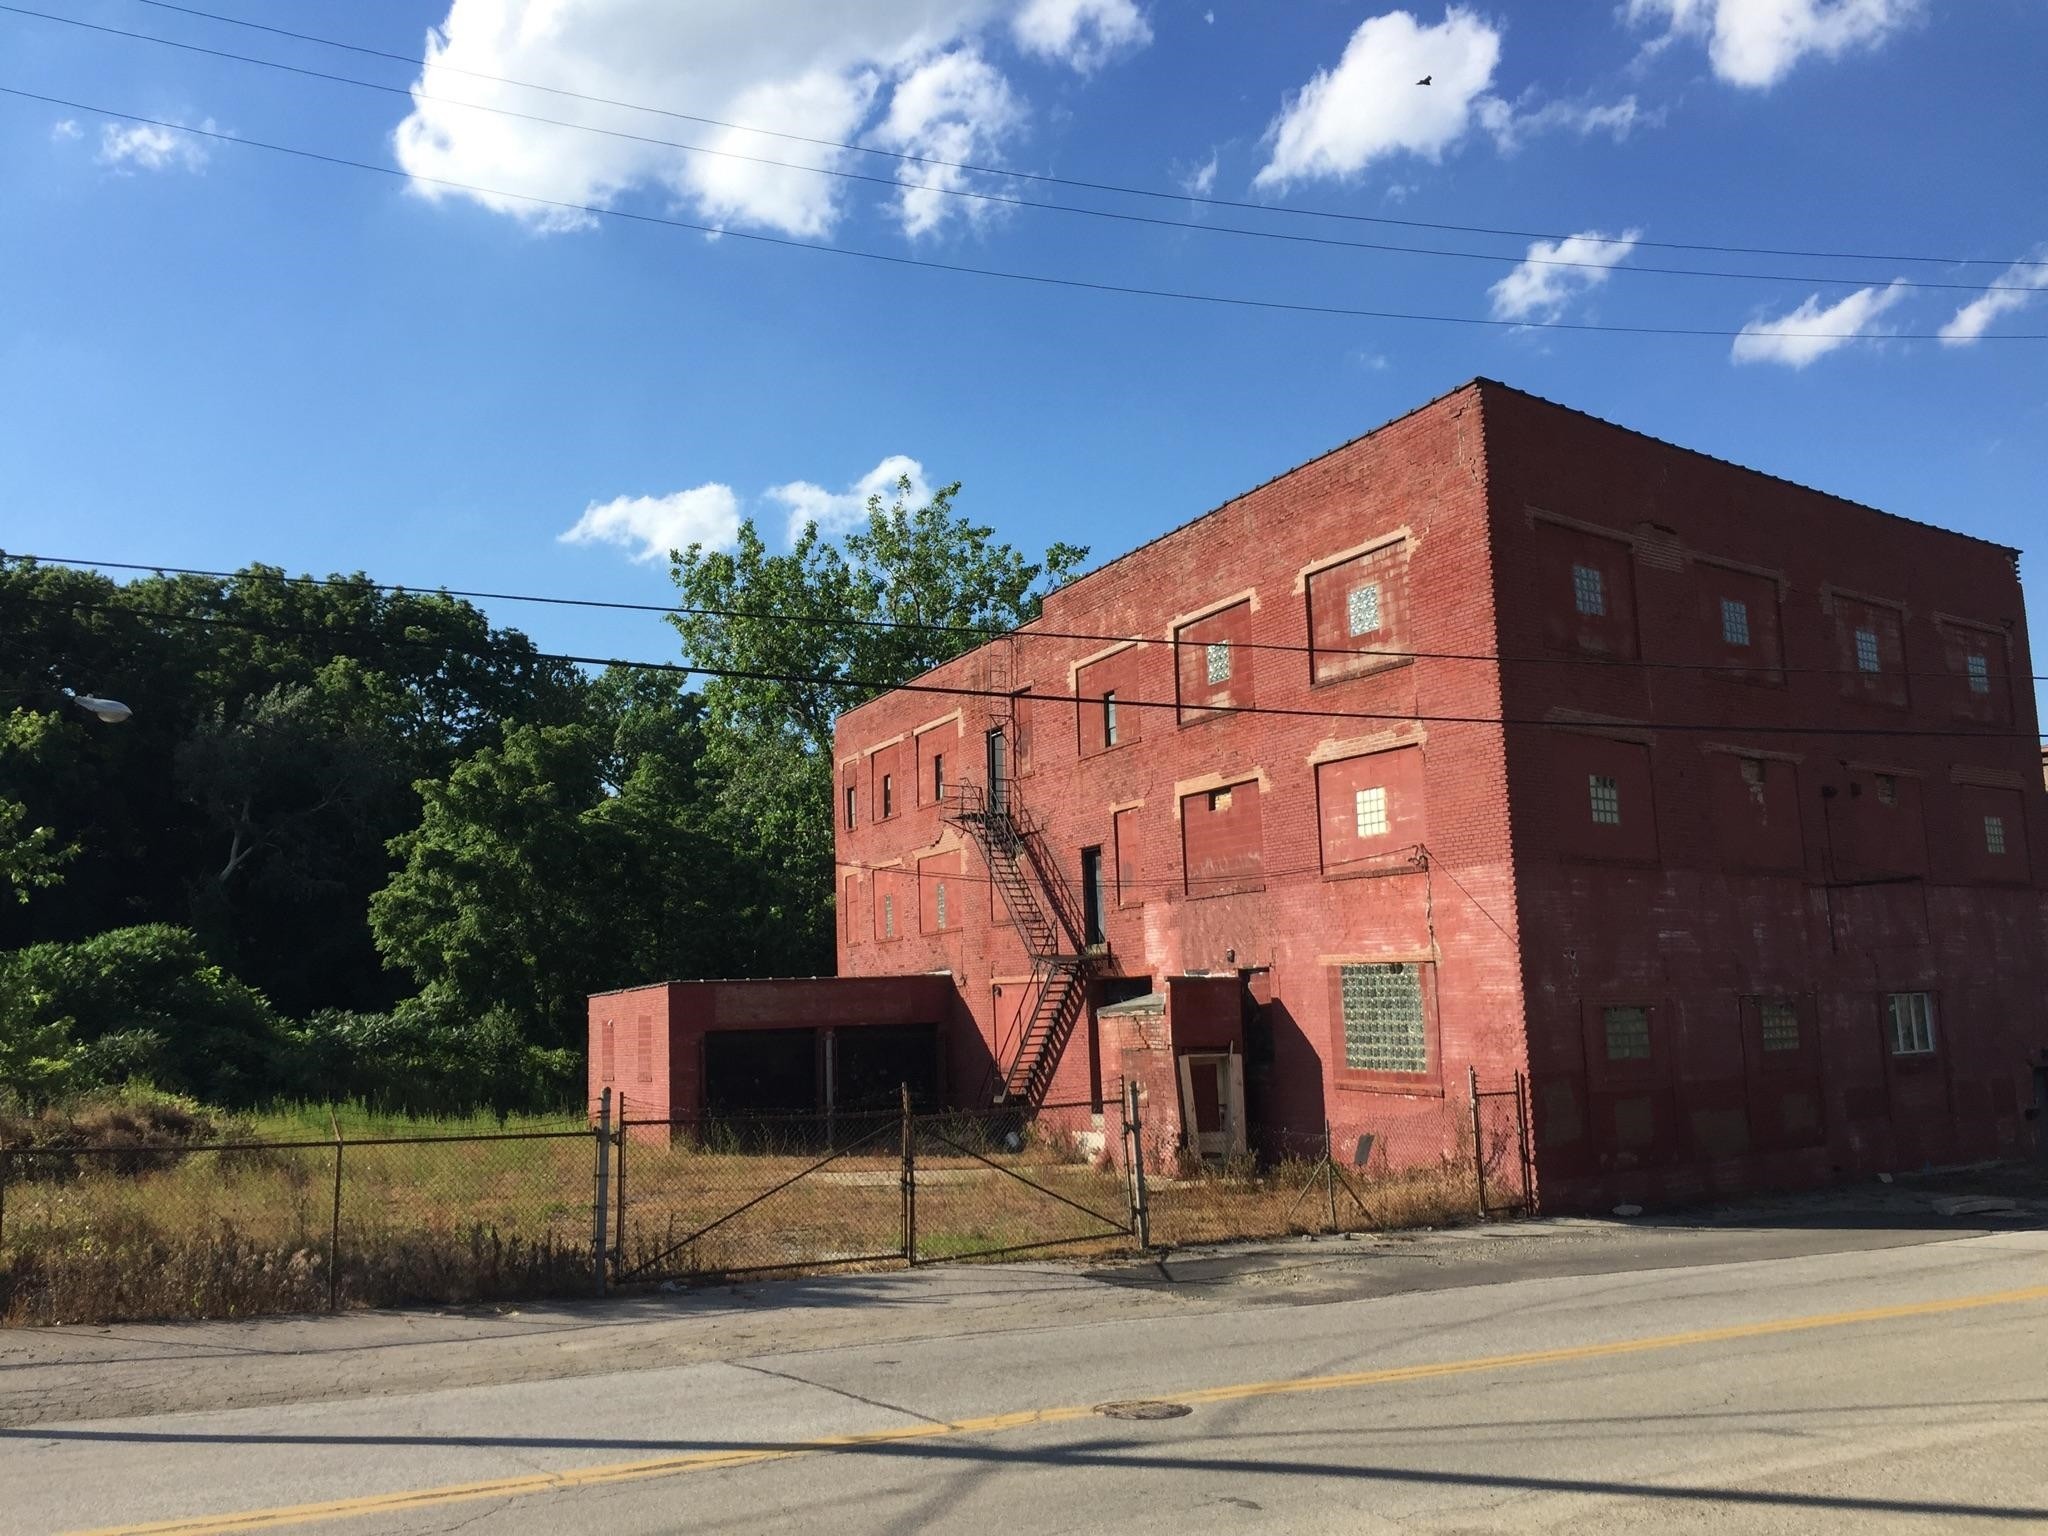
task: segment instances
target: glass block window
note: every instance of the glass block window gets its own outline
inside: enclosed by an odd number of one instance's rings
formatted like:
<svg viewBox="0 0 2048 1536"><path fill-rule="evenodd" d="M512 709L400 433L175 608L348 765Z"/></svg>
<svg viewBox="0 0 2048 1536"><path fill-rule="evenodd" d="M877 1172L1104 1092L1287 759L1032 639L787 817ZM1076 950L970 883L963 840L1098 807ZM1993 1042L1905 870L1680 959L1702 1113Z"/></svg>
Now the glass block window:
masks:
<svg viewBox="0 0 2048 1536"><path fill-rule="evenodd" d="M1889 994L1887 1000L1891 1050L1893 1055L1910 1055L1931 1054L1934 1050L1934 1020L1931 994L1919 992Z"/></svg>
<svg viewBox="0 0 2048 1536"><path fill-rule="evenodd" d="M1345 1065L1352 1070L1420 1073L1428 1070L1427 1045L1420 967L1409 963L1349 964L1340 967L1341 999L1345 1041Z"/></svg>
<svg viewBox="0 0 2048 1536"><path fill-rule="evenodd" d="M1374 634L1381 630L1381 591L1378 583L1368 583L1352 589L1348 594L1346 602L1348 636L1355 637Z"/></svg>
<svg viewBox="0 0 2048 1536"><path fill-rule="evenodd" d="M1747 647L1751 642L1748 605L1743 600L1723 598L1720 604L1723 641L1730 646Z"/></svg>
<svg viewBox="0 0 2048 1536"><path fill-rule="evenodd" d="M1589 616L1604 616L1606 612L1603 575L1600 569L1582 564L1574 564L1572 572L1575 606L1578 613Z"/></svg>
<svg viewBox="0 0 2048 1536"><path fill-rule="evenodd" d="M1383 785L1358 789L1355 794L1355 833L1361 839L1382 836L1389 831L1389 821L1386 791Z"/></svg>
<svg viewBox="0 0 2048 1536"><path fill-rule="evenodd" d="M1854 631L1854 644L1857 667L1860 672L1873 674L1881 671L1881 665L1878 636L1875 630L1859 628Z"/></svg>
<svg viewBox="0 0 2048 1536"><path fill-rule="evenodd" d="M1881 804L1892 806L1897 804L1897 781L1895 776L1887 774L1878 774L1875 779L1876 797Z"/></svg>
<svg viewBox="0 0 2048 1536"><path fill-rule="evenodd" d="M2007 851L2006 829L2003 817L1998 815L1987 815L1983 817L1985 846L1987 852L1994 855L2004 855Z"/></svg>
<svg viewBox="0 0 2048 1536"><path fill-rule="evenodd" d="M1630 1005L1603 1008L1603 1020L1607 1058L1611 1061L1646 1060L1652 1058L1648 1008Z"/></svg>
<svg viewBox="0 0 2048 1536"><path fill-rule="evenodd" d="M1213 641L1206 644L1205 651L1206 680L1209 685L1216 685L1228 681L1231 675L1231 645L1226 641Z"/></svg>
<svg viewBox="0 0 2048 1536"><path fill-rule="evenodd" d="M883 934L885 938L893 937L895 933L895 915L893 895L885 895L883 899Z"/></svg>
<svg viewBox="0 0 2048 1536"><path fill-rule="evenodd" d="M1104 738L1105 746L1114 746L1117 742L1118 719L1116 693L1112 690L1104 694L1102 699Z"/></svg>
<svg viewBox="0 0 2048 1536"><path fill-rule="evenodd" d="M948 921L948 898L947 887L944 881L938 881L935 890L935 926L940 929L946 928Z"/></svg>
<svg viewBox="0 0 2048 1536"><path fill-rule="evenodd" d="M1596 824L1621 825L1621 812L1618 785L1615 777L1595 774L1588 776L1591 817Z"/></svg>
<svg viewBox="0 0 2048 1536"><path fill-rule="evenodd" d="M1801 1047L1800 1024L1796 1008L1791 1001L1782 999L1764 999L1760 1004L1762 1047L1765 1052L1796 1051Z"/></svg>
<svg viewBox="0 0 2048 1536"><path fill-rule="evenodd" d="M1979 654L1972 654L1965 657L1969 688L1972 693L1980 695L1989 695L1990 685L1987 657Z"/></svg>

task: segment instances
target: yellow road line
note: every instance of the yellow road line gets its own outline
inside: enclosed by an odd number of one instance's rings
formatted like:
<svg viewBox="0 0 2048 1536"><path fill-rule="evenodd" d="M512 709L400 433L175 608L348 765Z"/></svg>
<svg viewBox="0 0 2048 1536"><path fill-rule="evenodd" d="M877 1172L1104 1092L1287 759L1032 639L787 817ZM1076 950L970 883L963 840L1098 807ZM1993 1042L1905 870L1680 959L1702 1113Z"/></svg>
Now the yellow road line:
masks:
<svg viewBox="0 0 2048 1536"><path fill-rule="evenodd" d="M785 1445L702 1452L294 1505L101 1528L78 1536L208 1536L379 1514L389 1514L476 1500L512 1498L936 1438L997 1433L1094 1417L1094 1406L1067 1405L794 1442ZM1227 1385L1164 1395L1159 1399L1193 1406L1296 1393L1334 1391L1590 1360L2047 1300L2048 1285L2004 1291L1543 1350L1353 1372Z"/></svg>

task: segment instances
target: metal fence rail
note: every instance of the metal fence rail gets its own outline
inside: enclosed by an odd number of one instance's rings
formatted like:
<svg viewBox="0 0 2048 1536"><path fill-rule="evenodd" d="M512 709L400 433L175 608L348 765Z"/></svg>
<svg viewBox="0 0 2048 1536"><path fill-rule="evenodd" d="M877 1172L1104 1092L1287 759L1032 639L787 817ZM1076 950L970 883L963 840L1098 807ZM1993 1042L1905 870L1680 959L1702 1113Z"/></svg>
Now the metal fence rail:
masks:
<svg viewBox="0 0 2048 1536"><path fill-rule="evenodd" d="M1388 1101L1386 1128L1334 1146L1329 1126L1262 1128L1258 1155L1211 1164L1163 1140L1135 1086L1102 1101L918 1113L905 1090L894 1109L825 1115L640 1117L605 1093L587 1128L451 1135L168 1144L0 1147L0 1322L43 1322L248 1315L418 1302L464 1302L605 1291L607 1285L1048 1253L1085 1256L1305 1232L1351 1232L1531 1209L1526 1083L1483 1091L1474 1075L1463 1098Z"/></svg>

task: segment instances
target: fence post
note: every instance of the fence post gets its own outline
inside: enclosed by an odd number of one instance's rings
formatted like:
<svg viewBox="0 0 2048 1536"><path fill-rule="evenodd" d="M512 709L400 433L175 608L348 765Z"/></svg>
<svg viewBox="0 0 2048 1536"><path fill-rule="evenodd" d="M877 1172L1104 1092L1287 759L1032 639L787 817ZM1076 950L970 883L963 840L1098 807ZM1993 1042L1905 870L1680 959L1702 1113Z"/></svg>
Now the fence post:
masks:
<svg viewBox="0 0 2048 1536"><path fill-rule="evenodd" d="M626 1224L627 1193L626 1182L627 1120L626 1097L622 1090L618 1099L618 1113L616 1134L616 1199L611 1260L614 1281L618 1280L624 1269L624 1236Z"/></svg>
<svg viewBox="0 0 2048 1536"><path fill-rule="evenodd" d="M1484 1158L1478 1085L1475 1065L1468 1065L1468 1094L1474 1145L1474 1164L1477 1189L1477 1210L1481 1220L1487 1219L1489 1213L1486 1199Z"/></svg>
<svg viewBox="0 0 2048 1536"><path fill-rule="evenodd" d="M1142 1125L1138 1107L1139 1085L1127 1079L1124 1085L1124 1116L1129 1145L1131 1209L1133 1233L1140 1251L1150 1250L1149 1208L1146 1193Z"/></svg>
<svg viewBox="0 0 2048 1536"><path fill-rule="evenodd" d="M910 1092L907 1083L901 1085L901 1133L902 1251L906 1264L914 1266L916 1262L915 1135Z"/></svg>
<svg viewBox="0 0 2048 1536"><path fill-rule="evenodd" d="M1521 1166L1524 1217L1534 1217L1532 1172L1533 1159L1530 1140L1528 1110L1528 1081L1525 1073L1517 1070L1515 1077L1517 1120L1517 1148Z"/></svg>
<svg viewBox="0 0 2048 1536"><path fill-rule="evenodd" d="M1323 1166L1321 1171L1326 1186L1329 1230L1334 1234L1337 1230L1337 1210L1335 1198L1336 1172L1333 1150L1331 1123L1326 1119L1323 1128L1322 1160Z"/></svg>
<svg viewBox="0 0 2048 1536"><path fill-rule="evenodd" d="M5 1213L6 1209L6 1187L11 1174L12 1158L12 1150L4 1144L0 1144L0 1251L4 1251Z"/></svg>
<svg viewBox="0 0 2048 1536"><path fill-rule="evenodd" d="M598 1296L606 1294L605 1240L608 1214L608 1186L612 1100L612 1089L608 1085L601 1092L599 1121L593 1132L595 1157L592 1259L594 1289Z"/></svg>
<svg viewBox="0 0 2048 1536"><path fill-rule="evenodd" d="M328 1255L328 1309L330 1313L339 1311L339 1232L341 1216L343 1184L343 1156L344 1140L338 1121L330 1108L330 1120L335 1140L330 1239Z"/></svg>

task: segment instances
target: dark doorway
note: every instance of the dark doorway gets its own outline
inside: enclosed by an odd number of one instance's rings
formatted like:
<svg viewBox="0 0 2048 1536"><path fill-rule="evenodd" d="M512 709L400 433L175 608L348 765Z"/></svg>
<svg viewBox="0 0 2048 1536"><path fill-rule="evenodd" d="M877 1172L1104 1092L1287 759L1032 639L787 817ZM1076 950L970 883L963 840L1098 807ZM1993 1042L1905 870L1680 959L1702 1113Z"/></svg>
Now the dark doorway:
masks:
<svg viewBox="0 0 2048 1536"><path fill-rule="evenodd" d="M808 1028L711 1032L704 1037L705 1079L704 1102L712 1117L752 1114L812 1114L819 1108L816 1030Z"/></svg>
<svg viewBox="0 0 2048 1536"><path fill-rule="evenodd" d="M987 732L986 745L987 805L992 812L1006 811L1009 775L1007 739L1003 727L997 726Z"/></svg>
<svg viewBox="0 0 2048 1536"><path fill-rule="evenodd" d="M898 1111L903 1087L908 1085L913 1110L922 1111L938 1107L938 1035L935 1023L899 1026L843 1026L835 1031L836 1080L833 1108L842 1114Z"/></svg>
<svg viewBox="0 0 2048 1536"><path fill-rule="evenodd" d="M1096 846L1082 849L1081 858L1084 943L1094 945L1104 942L1103 922L1104 900L1102 847Z"/></svg>

